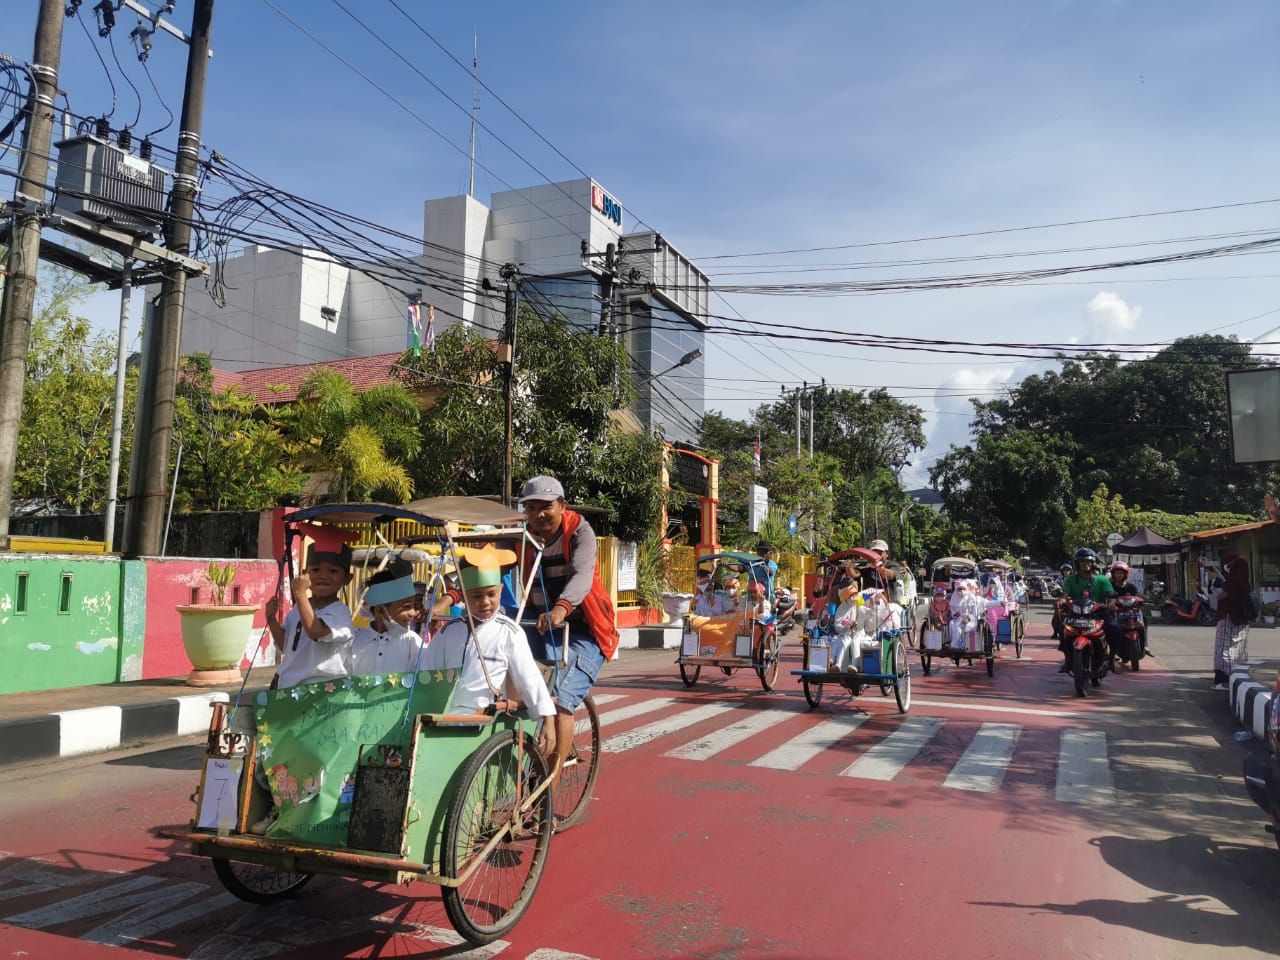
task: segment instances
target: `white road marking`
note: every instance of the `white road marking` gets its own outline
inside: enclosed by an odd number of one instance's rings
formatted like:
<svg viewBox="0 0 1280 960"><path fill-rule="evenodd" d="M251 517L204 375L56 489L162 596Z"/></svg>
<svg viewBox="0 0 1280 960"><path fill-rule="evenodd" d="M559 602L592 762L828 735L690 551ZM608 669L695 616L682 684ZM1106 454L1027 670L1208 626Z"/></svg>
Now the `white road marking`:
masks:
<svg viewBox="0 0 1280 960"><path fill-rule="evenodd" d="M607 753L617 753L640 746L660 737L737 708L734 704L713 703L680 712L674 715L617 735L604 742L602 750Z"/></svg>
<svg viewBox="0 0 1280 960"><path fill-rule="evenodd" d="M1078 803L1106 803L1114 800L1114 791L1108 758L1106 734L1102 731L1064 730L1061 735L1057 772L1056 799L1061 802Z"/></svg>
<svg viewBox="0 0 1280 960"><path fill-rule="evenodd" d="M183 736L204 733L209 729L213 703L218 702L229 703L229 694L222 692L186 695L170 698L178 703L179 710L176 734Z"/></svg>
<svg viewBox="0 0 1280 960"><path fill-rule="evenodd" d="M748 765L783 770L795 770L824 751L836 744L865 721L869 715L857 713L846 713L816 724L797 736L753 761Z"/></svg>
<svg viewBox="0 0 1280 960"><path fill-rule="evenodd" d="M921 706L940 708L1021 715L1076 719L1082 719L1082 715L1074 712L1015 707L916 699L912 699L912 707Z"/></svg>
<svg viewBox="0 0 1280 960"><path fill-rule="evenodd" d="M60 719L60 756L65 757L114 749L119 746L122 721L122 709L118 706L101 706L54 712ZM206 716L205 729L209 725Z"/></svg>
<svg viewBox="0 0 1280 960"><path fill-rule="evenodd" d="M597 694L590 694L595 704L599 706L625 698L627 694L609 694L607 693Z"/></svg>
<svg viewBox="0 0 1280 960"><path fill-rule="evenodd" d="M1010 724L984 723L944 782L943 787L968 791L988 793L996 791L1003 781L1021 730L1021 726Z"/></svg>
<svg viewBox="0 0 1280 960"><path fill-rule="evenodd" d="M747 714L743 718L710 734L667 752L664 756L693 760L704 760L723 751L782 720L797 716L796 711L776 708L749 710L741 707Z"/></svg>
<svg viewBox="0 0 1280 960"><path fill-rule="evenodd" d="M525 960L593 960L595 959L578 953L571 953L549 948L539 948L526 956Z"/></svg>
<svg viewBox="0 0 1280 960"><path fill-rule="evenodd" d="M924 746L944 725L945 720L939 718L909 717L884 740L873 746L839 775L844 776L884 781L893 780L921 750Z"/></svg>
<svg viewBox="0 0 1280 960"><path fill-rule="evenodd" d="M165 878L157 876L133 876L118 883L8 917L5 921L14 925L38 929L88 917L97 916L130 907L145 906L156 900L165 900L164 906L169 905L163 892L155 889L156 885L166 883ZM180 900L191 896L191 890L181 890Z"/></svg>
<svg viewBox="0 0 1280 960"><path fill-rule="evenodd" d="M598 714L600 725L602 729L608 724L615 723L661 709L677 702L672 698L662 697L641 701ZM575 735L585 732L589 727L589 720L583 719L575 722Z"/></svg>

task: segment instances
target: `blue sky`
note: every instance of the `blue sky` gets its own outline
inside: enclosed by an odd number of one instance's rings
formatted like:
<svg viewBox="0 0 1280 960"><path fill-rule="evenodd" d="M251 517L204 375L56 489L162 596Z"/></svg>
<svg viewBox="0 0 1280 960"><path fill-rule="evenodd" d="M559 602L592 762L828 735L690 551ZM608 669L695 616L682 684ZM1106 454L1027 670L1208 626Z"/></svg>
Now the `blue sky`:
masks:
<svg viewBox="0 0 1280 960"><path fill-rule="evenodd" d="M481 77L555 145L620 199L630 219L637 214L692 257L891 240L1280 197L1276 175L1279 6L1266 0L1206 4L1189 0L1019 2L526 4L400 2L461 59L469 60L472 31L479 32ZM421 232L421 201L465 189L465 158L324 52L260 0L218 0L207 96L205 142L280 186L413 233ZM1238 323L1280 306L1273 253L1093 274L1045 285L857 297L730 297L748 318L848 330L987 340L1160 340L1234 324L1223 331L1251 337L1280 325L1280 315ZM1016 380L1035 365L809 344L783 347L712 337L708 373L708 382L709 406L736 415L801 379L886 386L930 411L931 445L909 479L967 430L967 397ZM753 266L961 256L1140 241L1276 227L1280 203L1234 209L939 242L754 259ZM458 145L466 144L468 119L327 0L274 0ZM470 79L383 0L343 1L461 103L470 100ZM66 22L62 82L77 113L100 113L111 104L102 71L78 25ZM578 174L488 96L481 96L481 119L548 177L565 180ZM477 194L539 182L543 176L481 132ZM0 12L0 51L28 59L38 0L7 0ZM162 34L156 38L150 67L175 112L179 108L184 47ZM128 48L134 16L122 11L116 40L124 67L144 92L142 131L165 119ZM763 281L906 275L910 270L766 276ZM1093 262L1129 251L1044 256L1008 264ZM91 305L96 322L111 327L115 308L108 296ZM930 267L932 273L1002 268L999 262ZM117 75L121 114L131 119L137 103ZM708 271L741 270L745 261L703 260ZM179 0L173 21L189 26L191 2Z"/></svg>

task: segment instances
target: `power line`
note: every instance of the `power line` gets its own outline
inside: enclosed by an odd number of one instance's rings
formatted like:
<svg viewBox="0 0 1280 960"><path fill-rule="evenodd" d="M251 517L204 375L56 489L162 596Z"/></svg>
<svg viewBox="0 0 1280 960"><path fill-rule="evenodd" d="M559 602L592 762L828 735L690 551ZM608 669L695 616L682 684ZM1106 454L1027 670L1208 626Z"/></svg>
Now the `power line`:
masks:
<svg viewBox="0 0 1280 960"><path fill-rule="evenodd" d="M806 253L900 245L1005 234L1167 216L1256 206L1280 203L1280 198L1265 199L1189 207L1160 211L1110 216L1015 227L998 228L884 241L863 242L803 248L701 256L698 261L751 258Z"/></svg>

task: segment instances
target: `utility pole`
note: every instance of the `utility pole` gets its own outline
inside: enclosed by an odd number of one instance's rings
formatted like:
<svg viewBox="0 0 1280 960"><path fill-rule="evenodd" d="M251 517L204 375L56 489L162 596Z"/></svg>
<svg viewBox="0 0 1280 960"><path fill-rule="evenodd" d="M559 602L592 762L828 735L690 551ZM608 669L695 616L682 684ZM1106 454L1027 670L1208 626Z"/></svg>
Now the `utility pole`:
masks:
<svg viewBox="0 0 1280 960"><path fill-rule="evenodd" d="M614 286L618 273L618 251L615 243L608 243L606 247L604 258L604 268L600 278L601 314L599 328L600 335L611 335L613 331L613 300Z"/></svg>
<svg viewBox="0 0 1280 960"><path fill-rule="evenodd" d="M64 13L63 0L41 0L31 70L34 82L29 95L28 115L15 194L7 273L0 310L0 550L8 550L10 517L25 378L25 366L37 285L41 229L57 92Z"/></svg>
<svg viewBox="0 0 1280 960"><path fill-rule="evenodd" d="M130 557L156 554L162 547L165 502L179 360L181 326L188 273L175 262L165 264L159 306L145 327L133 449L121 552ZM165 223L165 247L184 256L188 255L197 179L204 98L214 0L195 0L170 211Z"/></svg>
<svg viewBox="0 0 1280 960"><path fill-rule="evenodd" d="M796 440L796 455L799 459L802 454L802 427L801 423L803 390L807 388L807 381L802 388L795 391Z"/></svg>
<svg viewBox="0 0 1280 960"><path fill-rule="evenodd" d="M517 315L517 288L513 282L516 275L516 267L508 262L500 269L500 277L506 281L504 337L498 354L503 365L503 387L505 406L505 439L503 469L503 505L510 507L513 502L514 413L514 360L516 341Z"/></svg>
<svg viewBox="0 0 1280 960"><path fill-rule="evenodd" d="M126 373L126 342L132 292L132 260L127 254L123 262L122 275L121 300L117 344L117 364L109 468L107 501L104 519L104 538L106 552L111 552L113 548L117 504L123 408L125 399Z"/></svg>
<svg viewBox="0 0 1280 960"><path fill-rule="evenodd" d="M808 392L809 402L809 407L808 426L809 430L808 443L808 452L811 459L814 454L814 409L816 388Z"/></svg>

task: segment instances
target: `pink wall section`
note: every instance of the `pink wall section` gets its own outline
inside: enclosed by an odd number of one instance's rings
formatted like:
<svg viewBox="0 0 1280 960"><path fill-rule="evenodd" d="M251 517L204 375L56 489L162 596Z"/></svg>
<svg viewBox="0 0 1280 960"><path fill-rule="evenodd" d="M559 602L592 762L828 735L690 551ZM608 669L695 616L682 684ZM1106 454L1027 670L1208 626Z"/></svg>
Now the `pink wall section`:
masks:
<svg viewBox="0 0 1280 960"><path fill-rule="evenodd" d="M180 621L175 607L193 602L192 590L198 591L198 602L211 603L211 588L205 575L210 560L147 558L146 621L142 677L146 679L187 675L192 668L182 645ZM276 589L277 565L269 560L238 560L236 577L231 588L240 587L239 603L256 605L259 609L254 620L255 630L262 632L261 647L269 656L274 652L264 630L265 622L261 607ZM260 668L264 661L260 656L257 663ZM231 589L226 599L231 602Z"/></svg>

